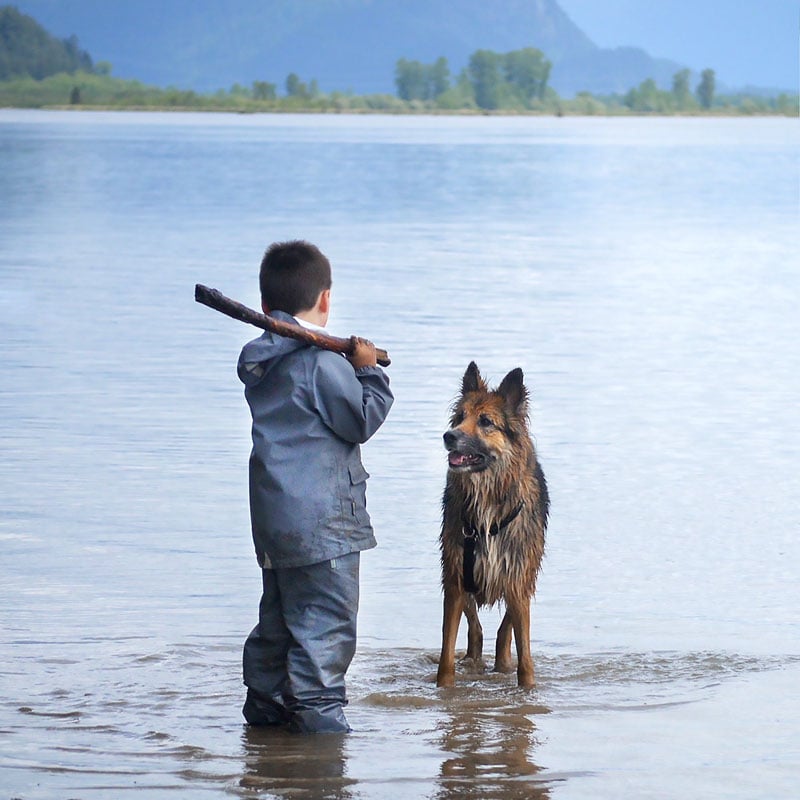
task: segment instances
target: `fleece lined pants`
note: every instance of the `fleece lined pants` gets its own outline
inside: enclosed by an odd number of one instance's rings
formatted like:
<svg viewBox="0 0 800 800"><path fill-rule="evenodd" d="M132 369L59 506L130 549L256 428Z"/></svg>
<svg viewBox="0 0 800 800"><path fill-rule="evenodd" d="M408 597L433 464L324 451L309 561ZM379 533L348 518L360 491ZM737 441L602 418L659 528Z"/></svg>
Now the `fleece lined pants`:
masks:
<svg viewBox="0 0 800 800"><path fill-rule="evenodd" d="M243 712L248 724L259 725L288 723L292 729L302 733L343 732L350 730L342 709L346 705L345 674L356 650L356 624L359 596L359 553L352 553L334 560L301 567L262 570L263 590L259 611L259 621L245 642L243 658L244 683L249 688Z"/></svg>

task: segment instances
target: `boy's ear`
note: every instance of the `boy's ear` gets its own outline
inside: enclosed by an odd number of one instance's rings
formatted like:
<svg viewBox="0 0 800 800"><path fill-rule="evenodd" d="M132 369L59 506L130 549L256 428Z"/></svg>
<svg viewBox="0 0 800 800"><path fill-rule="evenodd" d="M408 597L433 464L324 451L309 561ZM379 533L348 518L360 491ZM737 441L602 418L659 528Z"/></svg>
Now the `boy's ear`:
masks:
<svg viewBox="0 0 800 800"><path fill-rule="evenodd" d="M321 292L317 302L317 307L319 311L323 314L329 313L330 307L330 300L331 290L327 289Z"/></svg>
<svg viewBox="0 0 800 800"><path fill-rule="evenodd" d="M509 408L516 412L522 412L527 408L528 392L524 384L524 377L523 372L520 368L516 368L507 374L501 382L497 390L497 394L503 398Z"/></svg>
<svg viewBox="0 0 800 800"><path fill-rule="evenodd" d="M265 301L262 299L261 303L261 307L263 312L265 315L269 315L270 311L270 310Z"/></svg>
<svg viewBox="0 0 800 800"><path fill-rule="evenodd" d="M487 386L481 375L475 362L471 361L462 379L462 395L482 389L485 390Z"/></svg>

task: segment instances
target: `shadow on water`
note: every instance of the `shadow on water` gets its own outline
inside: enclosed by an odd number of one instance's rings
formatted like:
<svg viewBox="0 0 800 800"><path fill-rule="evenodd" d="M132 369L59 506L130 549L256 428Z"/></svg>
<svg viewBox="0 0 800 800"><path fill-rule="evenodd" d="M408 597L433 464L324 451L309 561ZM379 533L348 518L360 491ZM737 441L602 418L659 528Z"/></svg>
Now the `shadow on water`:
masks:
<svg viewBox="0 0 800 800"><path fill-rule="evenodd" d="M321 800L348 800L357 796L352 790L358 781L346 776L346 747L347 735L335 734L312 736L300 736L278 729L245 727L242 737L244 754L243 773L238 785L241 789L256 792L267 791L282 797L312 797Z"/></svg>

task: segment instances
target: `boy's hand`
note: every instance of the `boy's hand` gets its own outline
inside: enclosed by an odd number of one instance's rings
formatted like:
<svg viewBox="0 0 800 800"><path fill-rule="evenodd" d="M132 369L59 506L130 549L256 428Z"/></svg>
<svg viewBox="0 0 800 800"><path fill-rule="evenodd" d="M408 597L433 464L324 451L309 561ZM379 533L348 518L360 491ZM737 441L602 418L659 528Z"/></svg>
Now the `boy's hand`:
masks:
<svg viewBox="0 0 800 800"><path fill-rule="evenodd" d="M352 353L346 357L355 369L368 366L377 366L377 360L376 349L373 343L360 337L352 336L351 340L353 347Z"/></svg>

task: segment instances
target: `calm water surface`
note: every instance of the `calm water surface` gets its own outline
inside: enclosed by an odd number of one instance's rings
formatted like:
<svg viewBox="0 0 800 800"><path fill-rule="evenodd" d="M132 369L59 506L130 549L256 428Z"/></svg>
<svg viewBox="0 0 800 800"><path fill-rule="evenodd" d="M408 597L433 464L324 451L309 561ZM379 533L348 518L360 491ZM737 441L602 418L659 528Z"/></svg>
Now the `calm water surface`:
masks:
<svg viewBox="0 0 800 800"><path fill-rule="evenodd" d="M794 798L800 781L800 527L798 122L790 120L324 117L17 112L0 110L0 678L0 796L20 798L219 797L268 798ZM257 332L193 303L193 285L201 281L256 307L258 262L268 242L298 236L316 241L334 263L333 333L366 335L390 351L396 404L386 425L365 448L370 507L381 546L364 556L359 650L349 678L351 736L300 738L247 730L241 720L240 647L256 616L260 582L249 539L246 484L249 420L234 368L240 346ZM445 462L440 438L463 371L473 358L493 382L520 365L533 395L533 429L553 498L547 555L532 618L537 689L521 693L512 678L464 666L455 690L434 688L441 614L437 537ZM501 614L495 609L482 613L490 641Z"/></svg>

